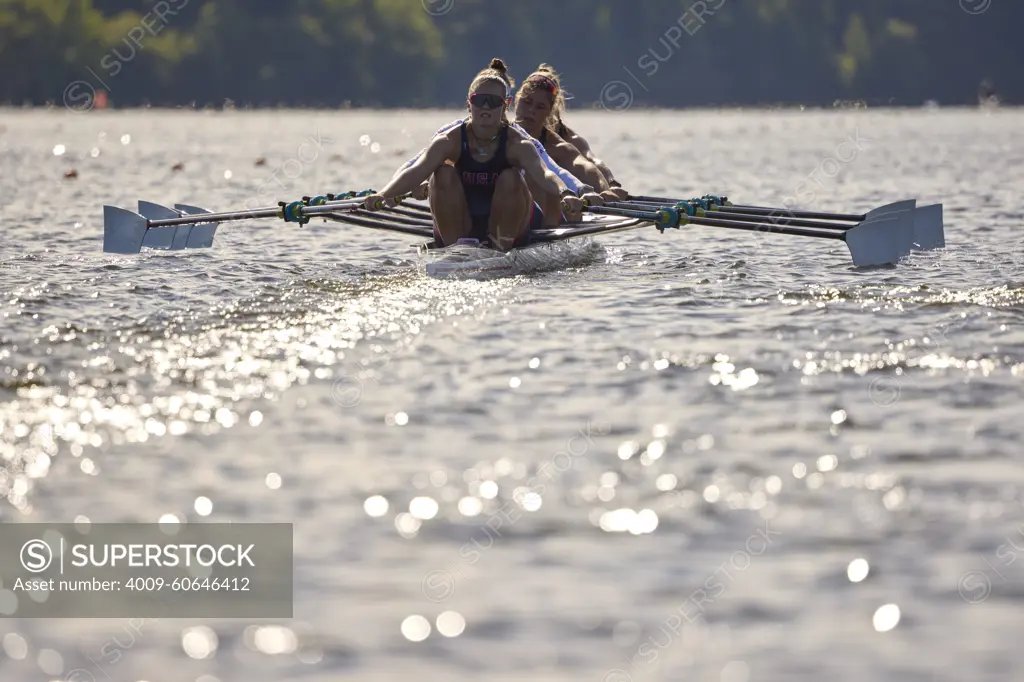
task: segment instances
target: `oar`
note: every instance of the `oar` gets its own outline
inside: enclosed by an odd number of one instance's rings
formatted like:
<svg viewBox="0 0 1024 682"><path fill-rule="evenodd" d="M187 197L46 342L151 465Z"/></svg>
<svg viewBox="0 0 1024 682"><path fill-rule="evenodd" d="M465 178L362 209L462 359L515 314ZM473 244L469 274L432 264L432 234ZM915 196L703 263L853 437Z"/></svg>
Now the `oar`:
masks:
<svg viewBox="0 0 1024 682"><path fill-rule="evenodd" d="M691 216L672 208L663 208L657 211L646 211L608 207L587 207L583 210L596 214L615 215L642 219L655 223L659 230L689 224L730 229L773 233L844 241L849 249L855 266L872 266L896 263L901 258L909 254L913 243L913 221L910 212L874 217L843 231L822 231L762 222L750 222Z"/></svg>
<svg viewBox="0 0 1024 682"><path fill-rule="evenodd" d="M730 203L727 197L707 196L700 198L709 202L708 210L717 210L721 207L726 207L729 212L756 215L786 215L793 218L799 218L833 220L852 222L860 222L867 219L868 215L845 214L825 212L795 211L785 208L779 208L739 205ZM673 204L688 202L694 199L674 199L662 197L642 196L631 196L628 200L636 202L658 204ZM914 207L914 201L889 205L895 210L907 210Z"/></svg>
<svg viewBox="0 0 1024 682"><path fill-rule="evenodd" d="M104 253L138 254L143 245L155 248L187 248L193 241L188 231L182 231L180 226L193 226L190 231L195 232L197 226L211 226L224 222L274 217L304 225L314 216L360 208L366 195L373 194L373 189L357 193L353 192L336 195L322 195L288 203L279 201L278 206L214 213L195 207L178 205L176 210L140 200L140 212L136 213L116 206L104 205ZM210 246L212 242L212 231L208 233L196 246ZM173 226L178 230L163 230Z"/></svg>
<svg viewBox="0 0 1024 682"><path fill-rule="evenodd" d="M325 218L369 228L406 234L429 239L434 237L432 227L415 223L411 221L395 222L399 219L383 216L378 219L374 219L367 213L357 214L353 213L336 214L332 213L320 215Z"/></svg>
<svg viewBox="0 0 1024 682"><path fill-rule="evenodd" d="M820 219L858 222L862 222L875 217L908 211L913 215L913 236L914 248L921 250L929 250L944 247L943 206L939 204L916 206L916 200L906 200L887 204L860 215L777 209L767 207L734 205L728 204L724 206L712 204L708 210L716 213L724 211L734 214L740 214L762 216L771 216L773 220L800 219Z"/></svg>
<svg viewBox="0 0 1024 682"><path fill-rule="evenodd" d="M853 224L843 224L821 220L807 220L784 218L774 218L770 221L774 224L786 226L838 230L847 230L853 227ZM727 220L734 220L747 221L751 220L751 214L744 214L733 212L724 212L720 210L706 211L702 208L695 208L695 216ZM622 208L629 209L648 206L659 206L655 204L647 204L636 202L606 202L604 206L615 208ZM642 208L642 210L655 210L657 209Z"/></svg>
<svg viewBox="0 0 1024 682"><path fill-rule="evenodd" d="M709 195L699 198L678 200L664 197L642 196L630 196L631 201L663 205L667 203L674 204L695 201L699 203L708 211L725 211L730 213L757 216L771 216L773 220L792 219L819 219L858 223L882 215L904 211L912 211L914 219L914 247L921 250L927 250L944 247L943 209L941 204L916 207L916 200L908 200L891 203L872 210L864 214L853 214L807 211L797 211L786 208L779 208L730 204L728 197Z"/></svg>

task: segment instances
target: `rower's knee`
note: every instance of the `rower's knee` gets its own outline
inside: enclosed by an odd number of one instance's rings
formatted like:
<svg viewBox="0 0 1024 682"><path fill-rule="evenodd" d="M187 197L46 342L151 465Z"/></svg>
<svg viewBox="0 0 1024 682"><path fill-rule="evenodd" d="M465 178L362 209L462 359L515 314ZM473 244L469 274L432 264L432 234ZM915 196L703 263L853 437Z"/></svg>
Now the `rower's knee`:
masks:
<svg viewBox="0 0 1024 682"><path fill-rule="evenodd" d="M495 191L508 192L515 192L524 190L528 190L527 183L523 176L517 169L507 168L498 175L495 186Z"/></svg>
<svg viewBox="0 0 1024 682"><path fill-rule="evenodd" d="M433 187L442 188L448 188L460 186L460 180L457 169L450 165L444 164L434 171L429 182Z"/></svg>

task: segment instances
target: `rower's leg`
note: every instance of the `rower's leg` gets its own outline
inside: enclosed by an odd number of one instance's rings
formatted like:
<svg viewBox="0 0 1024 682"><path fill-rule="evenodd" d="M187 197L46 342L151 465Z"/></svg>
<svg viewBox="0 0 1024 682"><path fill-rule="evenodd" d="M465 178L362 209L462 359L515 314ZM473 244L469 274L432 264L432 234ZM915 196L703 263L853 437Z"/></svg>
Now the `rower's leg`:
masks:
<svg viewBox="0 0 1024 682"><path fill-rule="evenodd" d="M497 178L492 202L489 229L492 243L505 252L510 249L521 239L528 228L534 207L533 199L524 176L516 169L510 168L501 172Z"/></svg>
<svg viewBox="0 0 1024 682"><path fill-rule="evenodd" d="M434 230L435 236L446 246L453 244L460 238L469 237L471 232L471 219L463 187L457 171L453 166L445 164L433 173L429 182L429 203L435 225Z"/></svg>
<svg viewBox="0 0 1024 682"><path fill-rule="evenodd" d="M561 211L561 196L550 194L541 189L531 178L526 177L527 186L533 198L542 209L544 216L544 227L555 228L560 224L562 216Z"/></svg>

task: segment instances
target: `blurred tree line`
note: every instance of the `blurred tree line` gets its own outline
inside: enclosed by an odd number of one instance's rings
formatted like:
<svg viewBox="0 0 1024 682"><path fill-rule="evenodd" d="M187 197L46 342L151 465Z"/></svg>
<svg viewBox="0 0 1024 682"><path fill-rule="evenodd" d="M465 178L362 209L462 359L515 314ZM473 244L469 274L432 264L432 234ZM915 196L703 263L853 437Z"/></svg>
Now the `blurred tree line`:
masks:
<svg viewBox="0 0 1024 682"><path fill-rule="evenodd" d="M515 0L17 0L0 0L0 101L17 105L67 101L70 84L109 91L112 105L222 105L227 99L239 106L447 106L461 103L471 77L494 56L504 57L519 80L544 61L560 70L578 108L599 102L610 81L621 81L634 94L636 105L675 106L803 104L830 105L837 100L859 100L871 105L919 105L930 98L945 104L975 103L981 80L989 78L1005 101L1020 102L1024 93L1024 54L1015 31L1024 24L1024 2L1018 0Z"/></svg>

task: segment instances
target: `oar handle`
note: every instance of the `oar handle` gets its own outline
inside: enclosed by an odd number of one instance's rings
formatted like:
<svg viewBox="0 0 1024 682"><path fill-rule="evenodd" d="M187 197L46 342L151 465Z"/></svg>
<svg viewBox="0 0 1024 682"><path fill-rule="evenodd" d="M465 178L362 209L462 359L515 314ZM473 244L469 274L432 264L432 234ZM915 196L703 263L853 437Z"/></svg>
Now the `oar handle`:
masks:
<svg viewBox="0 0 1024 682"><path fill-rule="evenodd" d="M603 206L599 207L593 206L585 206L584 211L600 215L611 215L634 218L652 222L661 232L666 228L679 226L680 215L673 207L666 207L653 211L645 211Z"/></svg>
<svg viewBox="0 0 1024 682"><path fill-rule="evenodd" d="M373 190L367 190L358 196L351 199L347 198L340 201L332 201L328 199L333 195L311 197L303 197L303 201L285 202L279 202L278 216L286 222L293 222L303 226L309 222L310 217L347 209L354 211L362 208L367 196L372 196ZM373 211L379 211L386 207L386 200L378 199L373 206ZM399 203L411 196L411 192L394 198Z"/></svg>

